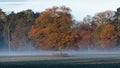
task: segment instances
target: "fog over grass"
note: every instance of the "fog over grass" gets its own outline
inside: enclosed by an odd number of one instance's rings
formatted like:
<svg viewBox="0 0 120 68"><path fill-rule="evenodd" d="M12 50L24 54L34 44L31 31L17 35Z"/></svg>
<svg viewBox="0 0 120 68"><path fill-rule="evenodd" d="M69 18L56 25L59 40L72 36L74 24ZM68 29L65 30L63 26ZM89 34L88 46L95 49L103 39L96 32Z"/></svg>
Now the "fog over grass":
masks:
<svg viewBox="0 0 120 68"><path fill-rule="evenodd" d="M62 51L63 53L64 54L68 54L70 56L87 56L87 55L89 56L92 55L90 56L94 55L92 56L96 55L100 56L101 55L119 55L120 54L120 50L80 50L74 51L76 50L66 50ZM45 51L41 50L30 50L32 51L28 50L30 51L10 51L12 52L6 51L2 51L0 52L0 56L51 56L57 54L58 54L59 51L54 51L46 50L48 51L43 50Z"/></svg>

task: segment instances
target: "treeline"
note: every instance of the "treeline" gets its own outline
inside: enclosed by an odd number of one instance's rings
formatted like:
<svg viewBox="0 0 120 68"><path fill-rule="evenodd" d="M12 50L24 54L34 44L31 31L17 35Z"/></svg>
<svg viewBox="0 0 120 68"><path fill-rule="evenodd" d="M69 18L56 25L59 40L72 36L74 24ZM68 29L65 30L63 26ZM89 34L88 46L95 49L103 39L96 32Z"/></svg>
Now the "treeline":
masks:
<svg viewBox="0 0 120 68"><path fill-rule="evenodd" d="M46 10L40 13L35 13L31 10L27 10L16 13L12 12L8 15L0 9L0 47L1 49L6 48L10 45L11 49L23 49L30 45L38 49L45 50L53 50L72 49L110 49L119 48L120 46L120 8L117 8L117 11L111 11L111 10L100 12L96 14L92 17L89 15L84 18L83 21L77 22L79 21L73 20L71 13L70 14L71 9L67 7L63 6L59 7L54 6L54 7L46 9Z"/></svg>
<svg viewBox="0 0 120 68"><path fill-rule="evenodd" d="M8 48L10 46L11 49L21 49L28 46L29 39L28 38L28 33L31 27L34 23L35 19L39 16L40 13L35 13L31 10L27 10L16 13L12 12L10 14L6 14L3 10L2 12L2 9L0 9L0 48L3 49Z"/></svg>

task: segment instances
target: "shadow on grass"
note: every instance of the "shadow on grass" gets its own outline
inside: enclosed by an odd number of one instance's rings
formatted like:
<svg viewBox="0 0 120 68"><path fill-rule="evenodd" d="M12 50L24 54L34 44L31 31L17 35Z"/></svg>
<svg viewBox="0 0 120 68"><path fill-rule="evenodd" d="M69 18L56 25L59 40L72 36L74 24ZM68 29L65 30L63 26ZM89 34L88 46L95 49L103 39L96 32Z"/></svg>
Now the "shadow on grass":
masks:
<svg viewBox="0 0 120 68"><path fill-rule="evenodd" d="M120 68L120 64L118 63L114 63L116 64L112 63L114 64L51 64L37 63L30 63L24 62L26 63L19 62L13 63L9 62L7 63L0 63L0 68Z"/></svg>

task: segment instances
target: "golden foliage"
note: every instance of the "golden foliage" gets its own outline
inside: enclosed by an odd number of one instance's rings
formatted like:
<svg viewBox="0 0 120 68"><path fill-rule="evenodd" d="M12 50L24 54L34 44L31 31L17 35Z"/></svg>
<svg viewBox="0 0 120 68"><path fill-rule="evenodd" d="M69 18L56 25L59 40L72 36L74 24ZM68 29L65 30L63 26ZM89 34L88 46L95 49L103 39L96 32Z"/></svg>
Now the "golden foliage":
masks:
<svg viewBox="0 0 120 68"><path fill-rule="evenodd" d="M116 46L117 42L117 34L114 33L116 33L116 29L115 26L111 25L112 24L107 24L103 29L100 36L100 46L103 48L112 48Z"/></svg>

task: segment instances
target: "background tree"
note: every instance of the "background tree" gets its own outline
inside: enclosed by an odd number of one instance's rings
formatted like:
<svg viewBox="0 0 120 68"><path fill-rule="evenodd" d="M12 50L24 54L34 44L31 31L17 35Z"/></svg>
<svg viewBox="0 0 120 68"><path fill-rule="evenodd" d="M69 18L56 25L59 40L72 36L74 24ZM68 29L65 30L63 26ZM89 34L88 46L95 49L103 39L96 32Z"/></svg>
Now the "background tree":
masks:
<svg viewBox="0 0 120 68"><path fill-rule="evenodd" d="M116 10L114 17L114 21L113 25L117 26L118 30L120 29L120 8L117 8L117 12Z"/></svg>
<svg viewBox="0 0 120 68"><path fill-rule="evenodd" d="M117 35L115 34L116 32L116 30L115 26L111 25L112 24L109 24L105 25L105 26L101 32L100 37L100 42L99 40L100 44L100 47L105 48L112 48L116 46L117 42Z"/></svg>
<svg viewBox="0 0 120 68"><path fill-rule="evenodd" d="M12 12L8 15L7 16L7 21L4 27L5 27L4 30L4 37L5 45L8 45L9 53L11 48L10 47L10 43L11 35L15 28L15 22L16 16L14 12Z"/></svg>
<svg viewBox="0 0 120 68"><path fill-rule="evenodd" d="M98 26L102 24L112 23L115 13L114 11L109 10L107 11L101 12L96 14L93 18L93 22L95 22Z"/></svg>
<svg viewBox="0 0 120 68"><path fill-rule="evenodd" d="M117 42L118 48L120 45L120 8L117 8L117 12L116 10L114 17L114 22L112 23L117 29L117 33L115 34L118 34Z"/></svg>
<svg viewBox="0 0 120 68"><path fill-rule="evenodd" d="M37 18L35 23L32 27L31 31L29 33L29 38L30 38L32 42L34 47L44 50L51 50L51 49L55 50L59 50L61 55L62 48L63 49L74 49L78 46L74 43L76 43L78 37L77 32L76 32L72 29L72 25L73 23L72 18L70 13L70 9L64 6L60 7L55 7L55 6L52 8L46 9L46 10L42 12L40 16Z"/></svg>
<svg viewBox="0 0 120 68"><path fill-rule="evenodd" d="M81 23L78 29L79 35L80 35L80 39L78 43L78 46L81 48L90 49L88 48L93 48L94 47L93 38L94 34L93 31L94 33L94 28L92 27L87 23L88 24Z"/></svg>
<svg viewBox="0 0 120 68"><path fill-rule="evenodd" d="M93 40L95 45L98 47L99 47L100 43L99 44L100 39L100 35L104 27L104 25L101 25L96 27L94 33L93 31L94 35Z"/></svg>
<svg viewBox="0 0 120 68"><path fill-rule="evenodd" d="M34 16L35 18L34 13L32 10L28 10L20 12L15 15L16 19L14 21L14 25L11 26L14 26L15 24L14 30L11 34L11 40L10 45L11 43L12 48L16 48L19 49L24 48L28 46L28 40L29 42L28 37L28 33L35 19Z"/></svg>
<svg viewBox="0 0 120 68"><path fill-rule="evenodd" d="M4 46L5 44L4 38L5 36L4 34L5 30L4 32L5 28L5 24L7 23L7 17L5 13L5 12L2 11L2 9L0 9L0 47L3 48L8 46Z"/></svg>
<svg viewBox="0 0 120 68"><path fill-rule="evenodd" d="M106 11L98 13L94 16L93 15L92 23L96 24L97 25L94 32L94 42L97 47L99 47L100 43L99 44L100 38L100 36L101 32L106 24L111 23L113 23L114 20L113 20L115 13L114 11L109 10L107 11Z"/></svg>

